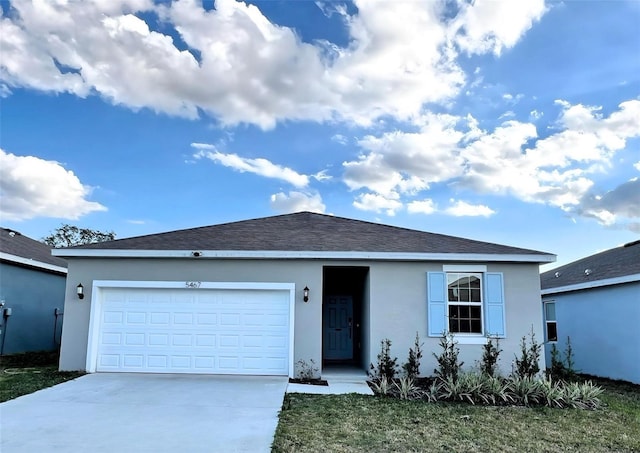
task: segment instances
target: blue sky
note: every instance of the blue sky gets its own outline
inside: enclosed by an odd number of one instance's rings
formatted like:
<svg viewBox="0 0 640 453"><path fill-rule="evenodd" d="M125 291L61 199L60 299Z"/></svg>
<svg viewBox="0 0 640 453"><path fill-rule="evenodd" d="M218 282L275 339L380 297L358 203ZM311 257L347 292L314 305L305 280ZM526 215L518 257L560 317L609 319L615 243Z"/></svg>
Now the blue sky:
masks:
<svg viewBox="0 0 640 453"><path fill-rule="evenodd" d="M98 0L90 2L0 0L2 11L0 26L0 213L2 225L39 239L64 223L114 232L124 237L307 210L541 250L558 254L558 265L639 238L640 225L640 1L374 1L339 2L305 1L206 1Z"/></svg>

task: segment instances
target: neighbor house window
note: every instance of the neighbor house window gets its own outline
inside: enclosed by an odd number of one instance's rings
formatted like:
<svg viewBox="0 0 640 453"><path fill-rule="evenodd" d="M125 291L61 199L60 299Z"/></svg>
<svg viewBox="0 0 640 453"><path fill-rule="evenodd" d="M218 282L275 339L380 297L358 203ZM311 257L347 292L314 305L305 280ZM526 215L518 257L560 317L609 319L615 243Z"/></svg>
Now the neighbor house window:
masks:
<svg viewBox="0 0 640 453"><path fill-rule="evenodd" d="M557 341L557 328L555 306L555 302L545 302L544 306L545 312L546 333L547 341L552 342Z"/></svg>
<svg viewBox="0 0 640 453"><path fill-rule="evenodd" d="M482 311L482 273L472 273L452 272L446 274L447 278L447 301L449 332L454 333L483 334Z"/></svg>

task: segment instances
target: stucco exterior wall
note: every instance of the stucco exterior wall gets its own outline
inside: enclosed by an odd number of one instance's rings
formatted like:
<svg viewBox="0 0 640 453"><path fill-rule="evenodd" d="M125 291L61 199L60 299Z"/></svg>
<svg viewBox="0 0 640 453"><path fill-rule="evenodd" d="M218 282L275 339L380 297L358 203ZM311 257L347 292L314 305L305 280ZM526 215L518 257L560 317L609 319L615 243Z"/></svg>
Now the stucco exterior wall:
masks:
<svg viewBox="0 0 640 453"><path fill-rule="evenodd" d="M50 351L57 349L60 339L61 328L63 317L59 316L56 324L55 309L59 307L61 314L64 306L65 282L65 276L4 263L0 263L0 298L5 304L3 308L10 308L12 312L11 317L5 318L0 308L0 341L4 340L3 355L33 351Z"/></svg>
<svg viewBox="0 0 640 453"><path fill-rule="evenodd" d="M363 303L363 344L362 359L365 366L376 359L381 338L389 338L393 342L392 353L398 356L400 362L404 361L417 331L424 342L423 374L431 374L435 365L431 351L437 351L438 338L427 338L426 271L443 271L442 263L335 261L321 260L235 260L180 259L89 259L71 258L69 262L69 275L65 308L66 321L62 339L61 370L81 369L85 368L92 281L99 280L237 282L273 282L292 283L296 284L294 361L313 359L317 364L322 364L322 266L365 266L369 268ZM539 273L537 264L488 265L488 272L504 272L506 311L507 337L500 343L503 350L501 365L505 372L510 371L513 357L521 337L531 330L532 324L538 340L542 340L542 317L540 311ZM461 345L462 356L468 366L481 357L481 345ZM76 298L75 289L78 283L84 284L86 297L82 302ZM305 304L302 299L302 289L306 286L310 287L310 300Z"/></svg>
<svg viewBox="0 0 640 453"><path fill-rule="evenodd" d="M575 367L578 372L607 378L624 380L640 384L640 331L637 324L640 319L640 282L636 282L586 290L544 296L543 301L555 301L558 338L557 347L562 353L566 346L566 338L570 336L575 362ZM547 363L550 367L549 345L547 345Z"/></svg>
<svg viewBox="0 0 640 453"><path fill-rule="evenodd" d="M374 361L380 349L380 341L384 338L389 338L392 342L391 354L398 357L398 364L406 362L409 348L413 345L417 331L423 344L422 375L432 375L437 363L432 353L440 354L439 338L428 337L427 296L426 272L442 272L443 263L405 263L399 266L398 263L379 263L371 268L370 274L371 288L371 357ZM543 343L542 318L539 307L539 269L537 264L487 264L487 272L502 272L504 276L506 338L500 340L500 347L503 351L500 356L499 364L502 374L511 373L513 360L520 349L519 345L522 336L530 334L532 328L538 342ZM464 369L470 369L482 358L482 344L463 344L465 339L459 338L460 359L465 363ZM545 357L541 357L540 365L542 370Z"/></svg>

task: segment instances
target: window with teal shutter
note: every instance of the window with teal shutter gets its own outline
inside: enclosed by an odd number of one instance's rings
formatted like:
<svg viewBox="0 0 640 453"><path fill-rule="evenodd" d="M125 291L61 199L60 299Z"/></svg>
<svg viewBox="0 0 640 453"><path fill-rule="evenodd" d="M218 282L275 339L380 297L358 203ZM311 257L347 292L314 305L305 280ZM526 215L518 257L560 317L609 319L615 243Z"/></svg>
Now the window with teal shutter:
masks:
<svg viewBox="0 0 640 453"><path fill-rule="evenodd" d="M503 279L503 273L455 272L427 272L428 329L429 336L439 337L446 332L476 336L482 335L497 337L506 337Z"/></svg>

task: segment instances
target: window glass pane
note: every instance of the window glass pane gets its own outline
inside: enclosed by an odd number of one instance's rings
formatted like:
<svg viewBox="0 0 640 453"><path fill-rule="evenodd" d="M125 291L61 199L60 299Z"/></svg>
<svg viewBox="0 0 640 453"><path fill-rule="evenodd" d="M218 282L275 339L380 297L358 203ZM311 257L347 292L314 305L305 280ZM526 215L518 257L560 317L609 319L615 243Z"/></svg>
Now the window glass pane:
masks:
<svg viewBox="0 0 640 453"><path fill-rule="evenodd" d="M547 322L547 340L550 341L557 341L557 326L556 322Z"/></svg>
<svg viewBox="0 0 640 453"><path fill-rule="evenodd" d="M554 321L556 320L555 307L555 303L546 303L545 306L545 319L548 321Z"/></svg>
<svg viewBox="0 0 640 453"><path fill-rule="evenodd" d="M455 273L447 273L447 288L449 323L449 331L453 333L482 333L482 290L482 273Z"/></svg>

